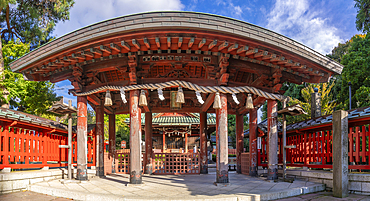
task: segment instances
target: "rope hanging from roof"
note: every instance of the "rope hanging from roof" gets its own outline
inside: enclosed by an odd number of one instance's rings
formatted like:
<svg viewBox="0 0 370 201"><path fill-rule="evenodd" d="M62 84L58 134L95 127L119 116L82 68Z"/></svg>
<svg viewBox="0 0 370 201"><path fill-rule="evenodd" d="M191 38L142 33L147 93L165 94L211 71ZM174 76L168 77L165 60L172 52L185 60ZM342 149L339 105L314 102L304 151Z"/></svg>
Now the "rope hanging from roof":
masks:
<svg viewBox="0 0 370 201"><path fill-rule="evenodd" d="M287 98L287 97L279 94L269 93L253 87L247 86L235 87L213 86L201 86L185 81L176 80L174 81L169 81L164 83L146 84L135 85L123 86L104 86L85 92L80 93L72 92L77 96L85 96L107 90L112 91L126 91L146 89L154 90L158 89L160 92L162 88L174 87L180 87L185 88L201 93L226 93L230 94L245 93L253 94L272 100L277 100L281 101Z"/></svg>

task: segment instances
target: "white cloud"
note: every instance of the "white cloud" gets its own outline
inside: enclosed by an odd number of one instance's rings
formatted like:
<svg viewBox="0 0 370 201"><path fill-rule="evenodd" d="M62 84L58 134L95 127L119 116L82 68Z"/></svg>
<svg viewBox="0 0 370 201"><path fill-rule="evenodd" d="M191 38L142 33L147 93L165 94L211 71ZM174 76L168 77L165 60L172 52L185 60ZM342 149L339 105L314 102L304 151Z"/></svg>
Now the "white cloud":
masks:
<svg viewBox="0 0 370 201"><path fill-rule="evenodd" d="M329 19L320 17L320 10L313 11L309 9L310 5L308 0L277 0L270 13L268 16L266 28L270 29L300 42L324 54L330 53L333 48L340 42L344 40L340 38L336 27L329 25ZM321 11L325 13L325 10Z"/></svg>
<svg viewBox="0 0 370 201"><path fill-rule="evenodd" d="M54 32L58 37L72 31L83 27L93 23L108 19L115 17L131 14L142 12L154 11L175 10L182 10L184 7L180 0L103 0L77 0L75 4L72 8L70 12L70 20L63 23L58 23Z"/></svg>

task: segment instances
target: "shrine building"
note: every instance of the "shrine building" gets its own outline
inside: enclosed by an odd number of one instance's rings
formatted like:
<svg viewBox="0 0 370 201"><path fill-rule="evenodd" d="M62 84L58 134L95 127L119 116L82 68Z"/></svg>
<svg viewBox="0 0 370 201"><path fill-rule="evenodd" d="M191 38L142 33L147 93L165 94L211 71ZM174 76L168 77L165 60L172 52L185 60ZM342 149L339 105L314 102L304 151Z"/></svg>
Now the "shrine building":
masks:
<svg viewBox="0 0 370 201"><path fill-rule="evenodd" d="M207 129L212 128L212 122L207 121L207 114L215 112L216 150L217 158L216 183L228 183L228 114L236 115L236 129L237 169L241 169L240 156L243 151L243 116L249 113L250 162L249 173L252 177L257 175L257 147L256 143L257 121L257 109L267 101L268 119L267 133L268 165L268 179L276 179L278 161L277 102L287 100L280 89L284 83L320 83L327 82L331 76L341 73L343 66L327 57L300 43L270 30L245 22L225 17L203 13L166 11L135 14L110 19L84 27L62 36L30 52L9 65L14 72L22 73L28 80L59 82L68 79L75 88L69 91L77 97L77 180L87 180L87 103L96 111L97 154L96 159L97 176L104 176L104 114L109 115L109 142L115 144L115 114L130 114L130 158L129 171L131 184L141 184L143 173L152 173L163 168L162 174L166 174L168 168L180 170L176 173L192 173L195 168L202 174L207 174ZM153 113L160 113L163 118L168 113L186 114L199 113L200 120L197 135L200 139L200 152L192 155L184 146L184 153L172 153L163 148L160 160L153 154L153 137L165 139L166 135L177 135L179 140L193 135L193 127L182 126L182 122L176 122L172 125L160 125L155 123ZM145 152L142 166L140 145L142 133L145 133ZM110 146L110 153L115 153L115 146ZM176 163L177 167L164 167ZM161 166L153 163L162 161ZM145 112L145 117L142 123L142 116ZM175 149L183 148L178 145Z"/></svg>

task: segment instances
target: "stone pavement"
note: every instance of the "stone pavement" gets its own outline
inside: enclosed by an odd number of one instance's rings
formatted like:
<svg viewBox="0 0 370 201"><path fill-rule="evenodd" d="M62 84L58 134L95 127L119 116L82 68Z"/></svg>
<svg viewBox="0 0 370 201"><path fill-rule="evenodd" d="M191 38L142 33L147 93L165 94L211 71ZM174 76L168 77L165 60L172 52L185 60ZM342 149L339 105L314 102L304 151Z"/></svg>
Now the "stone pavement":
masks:
<svg viewBox="0 0 370 201"><path fill-rule="evenodd" d="M309 193L323 191L325 187L323 184L319 184L303 181L294 181L294 183L279 182L275 183L266 181L260 178L255 178L244 175L229 173L230 185L214 185L215 178L215 174L201 175L152 175L143 177L144 185L133 186L127 185L129 180L128 175L118 174L114 174L101 178L96 178L80 183L72 183L62 184L59 180L37 183L29 186L29 190L35 192L78 200L195 200L199 199L204 200L251 200L255 201L262 200L270 200Z"/></svg>
<svg viewBox="0 0 370 201"><path fill-rule="evenodd" d="M29 191L22 191L13 193L5 194L0 194L0 200L3 201L70 201L70 199L54 197L49 195L46 195Z"/></svg>
<svg viewBox="0 0 370 201"><path fill-rule="evenodd" d="M370 201L370 196L366 195L353 194L349 194L349 196L345 198L337 198L332 196L333 194L333 192L317 192L319 193L314 193L296 196L288 198L278 199L278 201Z"/></svg>

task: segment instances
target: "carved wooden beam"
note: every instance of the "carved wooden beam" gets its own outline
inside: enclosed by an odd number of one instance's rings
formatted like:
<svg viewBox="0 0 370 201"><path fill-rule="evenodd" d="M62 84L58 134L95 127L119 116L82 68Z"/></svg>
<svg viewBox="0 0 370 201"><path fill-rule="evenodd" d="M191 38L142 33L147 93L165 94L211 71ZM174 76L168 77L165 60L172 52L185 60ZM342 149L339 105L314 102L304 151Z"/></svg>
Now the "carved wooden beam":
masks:
<svg viewBox="0 0 370 201"><path fill-rule="evenodd" d="M202 106L200 110L200 112L206 112L213 103L214 101L215 93L211 93L213 94L209 94L205 102Z"/></svg>
<svg viewBox="0 0 370 201"><path fill-rule="evenodd" d="M101 51L98 49L94 48L90 48L90 52L91 52L97 55L101 56L103 54L102 51Z"/></svg>
<svg viewBox="0 0 370 201"><path fill-rule="evenodd" d="M94 56L95 55L91 52L86 51L82 50L81 53L81 55L86 57L93 58Z"/></svg>
<svg viewBox="0 0 370 201"><path fill-rule="evenodd" d="M253 55L257 53L258 53L258 49L256 48L252 48L248 50L248 52L247 50L245 54L248 55Z"/></svg>
<svg viewBox="0 0 370 201"><path fill-rule="evenodd" d="M208 50L212 49L213 47L217 45L217 39L213 40L208 46Z"/></svg>
<svg viewBox="0 0 370 201"><path fill-rule="evenodd" d="M192 39L191 37L188 43L188 48L190 49L194 43L195 39L193 36Z"/></svg>
<svg viewBox="0 0 370 201"><path fill-rule="evenodd" d="M183 37L179 37L178 42L178 49L182 49L181 48L183 41Z"/></svg>
<svg viewBox="0 0 370 201"><path fill-rule="evenodd" d="M139 50L140 50L140 46L141 47L139 43L136 39L132 39L132 44Z"/></svg>
<svg viewBox="0 0 370 201"><path fill-rule="evenodd" d="M145 45L149 50L151 46L149 40L147 38L143 38L145 39L143 40Z"/></svg>
<svg viewBox="0 0 370 201"><path fill-rule="evenodd" d="M225 41L220 45L218 47L218 51L220 51L228 46L229 43L226 41Z"/></svg>
<svg viewBox="0 0 370 201"><path fill-rule="evenodd" d="M102 101L94 94L87 96L88 102L89 100L92 104L96 105L100 105L100 104Z"/></svg>
<svg viewBox="0 0 370 201"><path fill-rule="evenodd" d="M201 49L204 45L206 43L206 39L205 38L201 38L203 39L199 42L198 47L198 49Z"/></svg>
<svg viewBox="0 0 370 201"><path fill-rule="evenodd" d="M131 51L131 48L129 44L123 40L121 42L121 46L127 50L127 51Z"/></svg>
<svg viewBox="0 0 370 201"><path fill-rule="evenodd" d="M227 52L230 52L238 48L238 44L236 43L232 45L228 48Z"/></svg>
<svg viewBox="0 0 370 201"><path fill-rule="evenodd" d="M167 46L169 50L171 47L171 41L172 43L171 38L172 37L167 37Z"/></svg>
<svg viewBox="0 0 370 201"><path fill-rule="evenodd" d="M132 55L128 56L128 63L130 70L129 74L130 80L130 84L137 84L136 68L137 66L137 56L135 55Z"/></svg>
<svg viewBox="0 0 370 201"><path fill-rule="evenodd" d="M240 54L246 52L249 48L249 46L242 46L244 47L240 47L237 51L237 54Z"/></svg>
<svg viewBox="0 0 370 201"><path fill-rule="evenodd" d="M121 47L114 43L110 43L110 48L119 52L121 52Z"/></svg>

